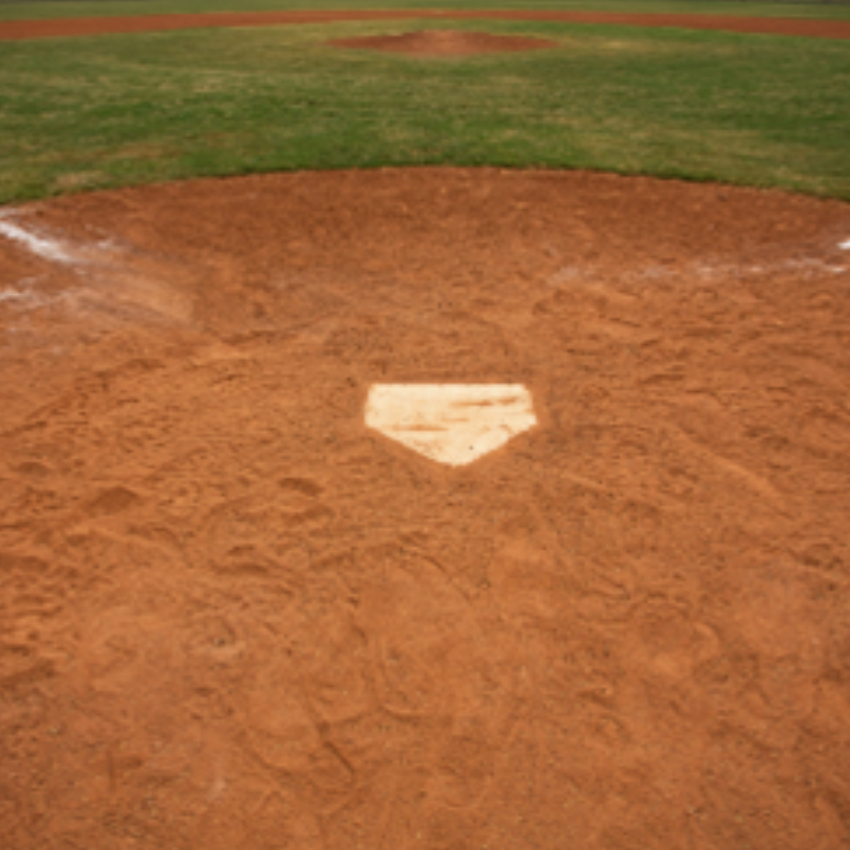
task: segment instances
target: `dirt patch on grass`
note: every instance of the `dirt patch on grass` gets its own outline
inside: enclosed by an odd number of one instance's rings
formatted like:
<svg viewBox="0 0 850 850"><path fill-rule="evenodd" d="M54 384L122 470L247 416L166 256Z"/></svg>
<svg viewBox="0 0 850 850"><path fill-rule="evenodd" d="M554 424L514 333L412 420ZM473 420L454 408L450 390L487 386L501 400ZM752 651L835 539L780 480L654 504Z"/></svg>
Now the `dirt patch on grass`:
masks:
<svg viewBox="0 0 850 850"><path fill-rule="evenodd" d="M579 847L594 850L743 847L834 848L848 841L850 737L850 411L850 255L838 246L850 236L847 205L778 193L587 174L423 169L284 175L190 182L84 195L5 211L0 259L0 846L16 850L50 847L347 850L365 848ZM528 386L540 424L466 468L437 465L366 427L363 406L373 383L502 383Z"/></svg>
<svg viewBox="0 0 850 850"><path fill-rule="evenodd" d="M502 36L485 33L459 30L424 30L393 36L381 36L341 39L328 42L333 47L387 51L417 56L440 57L466 56L483 53L521 51L539 49L547 49L557 47L559 43L545 39Z"/></svg>

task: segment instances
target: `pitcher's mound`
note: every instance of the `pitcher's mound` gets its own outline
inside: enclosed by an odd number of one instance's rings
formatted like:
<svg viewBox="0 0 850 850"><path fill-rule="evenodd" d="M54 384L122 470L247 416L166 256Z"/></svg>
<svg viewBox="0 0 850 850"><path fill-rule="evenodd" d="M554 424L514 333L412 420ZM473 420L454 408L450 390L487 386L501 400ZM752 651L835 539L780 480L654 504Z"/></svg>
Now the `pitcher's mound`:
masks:
<svg viewBox="0 0 850 850"><path fill-rule="evenodd" d="M428 56L462 56L488 52L517 51L557 47L557 42L549 40L536 38L492 35L488 33L450 30L425 30L394 36L378 36L359 38L340 39L329 42L330 46L339 47L378 50Z"/></svg>

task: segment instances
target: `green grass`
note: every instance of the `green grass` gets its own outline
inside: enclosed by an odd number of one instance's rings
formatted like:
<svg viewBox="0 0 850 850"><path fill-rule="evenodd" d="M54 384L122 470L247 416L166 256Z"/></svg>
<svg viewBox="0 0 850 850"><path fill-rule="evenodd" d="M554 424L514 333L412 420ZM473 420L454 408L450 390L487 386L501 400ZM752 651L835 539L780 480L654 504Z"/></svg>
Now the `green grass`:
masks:
<svg viewBox="0 0 850 850"><path fill-rule="evenodd" d="M297 9L315 10L320 9L404 8L427 9L493 9L497 8L579 10L622 12L677 13L842 19L850 19L850 5L844 0L807 0L768 2L753 0L534 0L533 4L519 0L367 0L252 0L117 0L113 2L76 0L15 2L0 0L0 20L46 19L68 17L112 16L233 11L259 11Z"/></svg>
<svg viewBox="0 0 850 850"><path fill-rule="evenodd" d="M226 30L202 30L0 44L0 203L70 191L190 177L286 169L425 164L579 167L786 188L850 200L850 42L617 27L505 22L452 22L451 26L549 37L561 42L559 50L487 55L455 60L423 60L392 54L329 49L322 44L329 38L411 30L410 21Z"/></svg>

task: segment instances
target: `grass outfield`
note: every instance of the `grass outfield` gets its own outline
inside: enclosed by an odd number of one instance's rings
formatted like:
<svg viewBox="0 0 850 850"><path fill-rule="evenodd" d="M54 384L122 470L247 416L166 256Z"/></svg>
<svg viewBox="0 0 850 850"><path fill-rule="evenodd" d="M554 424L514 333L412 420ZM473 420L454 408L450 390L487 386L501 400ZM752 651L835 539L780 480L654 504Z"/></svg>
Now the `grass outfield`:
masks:
<svg viewBox="0 0 850 850"><path fill-rule="evenodd" d="M72 0L16 2L12 0L0 0L0 20L27 20L77 17L174 14L184 12L252 12L295 9L444 9L554 9L567 11L622 12L721 15L744 15L755 17L816 18L827 20L850 19L850 5L844 0L810 0L763 3L752 0L613 0L534 0L533 4L520 0L379 0L300 0L175 0Z"/></svg>
<svg viewBox="0 0 850 850"><path fill-rule="evenodd" d="M61 0L54 2L43 0L24 2L0 0L0 20L46 19L68 17L146 15L151 14L288 10L413 8L418 9L509 9L590 10L600 12L700 14L830 19L850 19L850 5L844 0L805 0L801 2L755 2L751 0L639 0L534 0L530 3L522 0L400 0L297 0L116 0L112 3L107 0Z"/></svg>
<svg viewBox="0 0 850 850"><path fill-rule="evenodd" d="M325 47L328 39L442 26L446 23L404 21L189 31L2 43L0 51L0 202L5 203L73 191L192 177L287 169L447 164L596 169L784 188L850 200L850 45L847 41L537 22L452 21L450 27L554 38L562 49L435 60ZM106 14L143 5L129 2L88 4ZM755 10L757 4L738 4L738 9Z"/></svg>

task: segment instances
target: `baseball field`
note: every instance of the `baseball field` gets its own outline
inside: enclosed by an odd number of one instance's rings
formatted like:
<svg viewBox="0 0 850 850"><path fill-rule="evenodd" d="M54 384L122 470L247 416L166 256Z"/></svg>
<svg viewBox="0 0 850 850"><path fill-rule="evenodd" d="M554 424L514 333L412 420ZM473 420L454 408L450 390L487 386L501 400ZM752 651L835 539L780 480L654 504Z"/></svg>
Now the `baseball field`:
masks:
<svg viewBox="0 0 850 850"><path fill-rule="evenodd" d="M18 850L839 850L850 842L850 7L837 3L587 0L333 3L209 0L0 0L0 849Z"/></svg>

